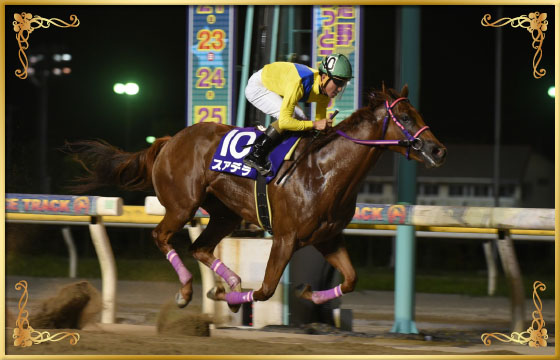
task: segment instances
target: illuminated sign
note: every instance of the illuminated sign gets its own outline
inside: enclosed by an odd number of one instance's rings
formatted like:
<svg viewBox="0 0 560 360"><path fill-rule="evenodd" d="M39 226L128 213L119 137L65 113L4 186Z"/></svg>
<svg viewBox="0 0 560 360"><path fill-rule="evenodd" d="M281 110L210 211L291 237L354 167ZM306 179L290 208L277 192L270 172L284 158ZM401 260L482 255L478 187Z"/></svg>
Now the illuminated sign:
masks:
<svg viewBox="0 0 560 360"><path fill-rule="evenodd" d="M6 212L21 213L67 215L96 215L96 204L95 197L85 196L53 195L19 194L10 193L6 194L5 205Z"/></svg>
<svg viewBox="0 0 560 360"><path fill-rule="evenodd" d="M335 124L350 116L353 112L361 106L360 61L361 46L360 35L361 25L360 21L361 17L361 9L359 6L317 5L313 7L313 40L316 45L313 49L312 63L316 69L322 58L333 53L341 53L348 57L352 66L354 78L349 82L341 99L332 99L327 109L327 113L330 114L337 108L340 112L335 119ZM315 110L315 104L312 105L313 113Z"/></svg>
<svg viewBox="0 0 560 360"><path fill-rule="evenodd" d="M202 122L215 122L225 124L232 124L233 70L233 49L234 45L232 37L234 33L234 7L221 5L194 5L189 6L187 62L187 107L186 122L187 126Z"/></svg>
<svg viewBox="0 0 560 360"><path fill-rule="evenodd" d="M355 212L352 223L365 224L408 224L410 220L409 218L411 213L409 205L381 205L357 203L356 205Z"/></svg>

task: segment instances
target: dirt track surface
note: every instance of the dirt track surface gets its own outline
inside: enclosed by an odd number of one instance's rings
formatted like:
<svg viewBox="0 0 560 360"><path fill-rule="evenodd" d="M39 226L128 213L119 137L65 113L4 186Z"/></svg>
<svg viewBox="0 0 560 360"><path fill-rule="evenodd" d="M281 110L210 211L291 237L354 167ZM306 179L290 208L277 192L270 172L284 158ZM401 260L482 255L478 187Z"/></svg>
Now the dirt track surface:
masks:
<svg viewBox="0 0 560 360"><path fill-rule="evenodd" d="M509 300L505 298L476 298L454 295L418 294L416 298L416 323L421 335L403 335L390 333L393 322L393 293L372 291L344 295L342 308L353 309L353 332L345 332L325 326L311 326L296 328L273 326L258 330L250 328L211 328L209 337L183 335L183 332L159 334L156 327L158 314L171 300L178 288L178 283L162 283L119 281L117 301L117 324L102 324L94 322L81 329L46 329L52 334L65 331L80 333L80 341L72 346L67 339L57 342L48 342L23 348L14 346L12 336L18 309L17 304L21 294L12 288L21 278L6 277L6 304L12 317L8 317L5 330L6 354L11 355L231 355L318 355L322 354L341 355L496 355L553 355L555 342L554 335L554 300L543 300L543 314L549 334L548 347L537 349L519 345L494 341L491 346L482 345L480 334L487 332L500 332L508 334L509 316ZM28 282L29 298L27 308L31 314L38 309L40 302L56 294L62 286L76 282L76 279L59 279L25 278ZM181 310L186 317L200 317L201 303L201 289L196 287L193 302L185 309ZM527 300L527 327L533 308L532 301ZM101 281L88 279L97 289L101 289Z"/></svg>

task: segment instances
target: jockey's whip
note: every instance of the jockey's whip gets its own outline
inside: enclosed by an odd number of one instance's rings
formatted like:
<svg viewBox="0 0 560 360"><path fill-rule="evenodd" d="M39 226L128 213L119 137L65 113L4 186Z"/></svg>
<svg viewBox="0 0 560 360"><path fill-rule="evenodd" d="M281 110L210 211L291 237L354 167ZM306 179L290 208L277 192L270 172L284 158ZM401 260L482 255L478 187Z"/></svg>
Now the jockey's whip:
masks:
<svg viewBox="0 0 560 360"><path fill-rule="evenodd" d="M321 132L322 131L315 131L315 133L312 138L310 142L307 145L301 154L290 166L276 182L275 184L278 185L283 185L287 179L291 176L291 171L307 151L316 139ZM339 113L339 109L335 109L335 111L331 114L330 119L332 120Z"/></svg>

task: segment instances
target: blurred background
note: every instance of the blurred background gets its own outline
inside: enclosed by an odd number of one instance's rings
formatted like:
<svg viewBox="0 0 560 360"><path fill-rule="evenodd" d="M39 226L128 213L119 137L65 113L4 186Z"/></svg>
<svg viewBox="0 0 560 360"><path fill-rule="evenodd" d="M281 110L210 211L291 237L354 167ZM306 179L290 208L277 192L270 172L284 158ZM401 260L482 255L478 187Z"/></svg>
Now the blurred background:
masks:
<svg viewBox="0 0 560 360"><path fill-rule="evenodd" d="M175 134L188 124L187 85L189 49L187 45L188 11L186 6L19 6L5 6L5 105L5 173L7 193L68 194L67 187L82 170L58 149L67 141L100 138L129 152L149 147L150 138ZM537 80L533 75L532 35L522 28L503 27L499 44L496 29L480 25L484 15L515 17L538 11L547 13L550 25L555 23L553 6L420 6L420 88L415 105L439 140L449 148L448 160L442 168L429 170L418 167L416 204L434 205L487 206L554 208L554 89L554 25L546 31L539 68L546 68L546 75ZM480 239L419 238L416 245L417 291L460 293L486 295L486 264ZM254 6L249 75L269 62L273 42L276 61L292 61L312 66L312 6L280 6L278 34L272 41L273 6ZM384 84L397 88L408 79L398 79L399 6L361 6L361 67L354 72L360 83L360 94ZM59 226L6 223L7 274L38 276L67 276L67 250ZM121 279L163 280L176 281L176 276L152 241L149 229L108 228ZM393 290L393 237L347 236L349 249L360 278L358 289ZM554 241L515 241L515 245L523 275L529 286L537 279L550 286L543 297L554 295ZM21 67L13 23L14 13L24 12L67 21L73 13L81 20L79 27L38 29L31 34L27 54L30 66L28 79L20 79L13 73ZM394 156L388 152L365 179L358 202L396 203ZM227 80L233 88L233 103L237 110L242 69L247 6L235 6L233 69ZM97 261L86 227L71 227L80 258L78 276L100 276ZM125 193L112 188L97 190L93 195L124 197L126 205L142 205L147 192ZM232 123L250 126L267 121L249 105L241 119L236 116ZM501 72L501 123L496 127L496 68ZM116 83L139 85L135 95L119 94L114 88ZM180 251L187 251L188 233L177 234L171 243ZM495 188L494 154L496 144L500 146L498 195ZM507 295L507 283L499 281L497 294Z"/></svg>

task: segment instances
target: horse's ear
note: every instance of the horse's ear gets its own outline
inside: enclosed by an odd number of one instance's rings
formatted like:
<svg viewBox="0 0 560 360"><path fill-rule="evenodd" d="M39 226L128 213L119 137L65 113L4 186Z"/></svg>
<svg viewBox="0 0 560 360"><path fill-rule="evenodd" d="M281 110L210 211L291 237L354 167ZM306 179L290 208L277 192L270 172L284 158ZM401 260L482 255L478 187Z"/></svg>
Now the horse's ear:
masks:
<svg viewBox="0 0 560 360"><path fill-rule="evenodd" d="M409 85L405 84L402 89L401 92L400 96L403 97L408 97L408 86Z"/></svg>
<svg viewBox="0 0 560 360"><path fill-rule="evenodd" d="M372 88L367 94L368 102L368 106L372 107L375 102L376 98L376 94L374 90Z"/></svg>
<svg viewBox="0 0 560 360"><path fill-rule="evenodd" d="M381 88L382 93L386 93L386 89L384 81L382 81L382 90Z"/></svg>

